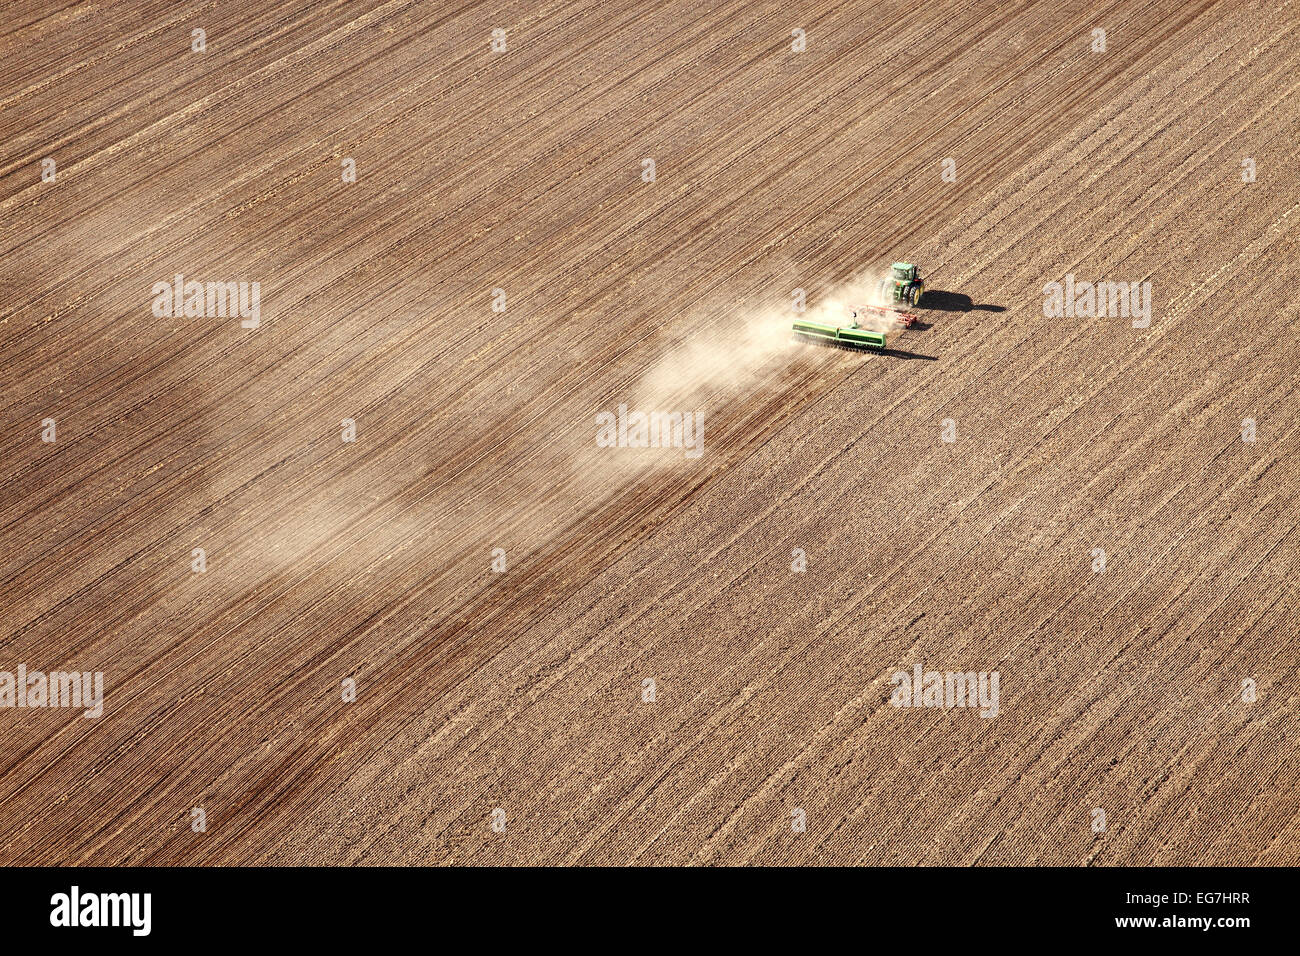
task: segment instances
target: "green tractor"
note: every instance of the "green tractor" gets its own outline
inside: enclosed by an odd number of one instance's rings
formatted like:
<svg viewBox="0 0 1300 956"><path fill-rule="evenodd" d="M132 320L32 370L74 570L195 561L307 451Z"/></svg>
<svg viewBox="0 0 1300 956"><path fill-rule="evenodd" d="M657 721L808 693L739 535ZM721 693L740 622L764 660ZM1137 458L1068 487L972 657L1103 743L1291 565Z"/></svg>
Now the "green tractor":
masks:
<svg viewBox="0 0 1300 956"><path fill-rule="evenodd" d="M880 281L878 288L880 300L898 309L919 304L924 291L924 283L915 264L903 262L893 262L891 276Z"/></svg>

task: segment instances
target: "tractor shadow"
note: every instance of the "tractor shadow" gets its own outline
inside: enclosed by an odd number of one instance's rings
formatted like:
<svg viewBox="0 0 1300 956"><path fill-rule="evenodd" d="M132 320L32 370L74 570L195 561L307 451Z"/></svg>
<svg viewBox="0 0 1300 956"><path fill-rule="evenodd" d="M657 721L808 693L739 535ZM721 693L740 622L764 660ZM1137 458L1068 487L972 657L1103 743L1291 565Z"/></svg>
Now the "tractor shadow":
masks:
<svg viewBox="0 0 1300 956"><path fill-rule="evenodd" d="M927 290L923 296L921 302L911 307L915 318L909 329L923 332L932 328L933 324L920 316L926 312L956 312L985 311L999 313L1007 310L1004 306L989 304L976 304L967 294L941 290ZM893 348L885 348L880 354L902 359L936 360L937 356L926 355Z"/></svg>
<svg viewBox="0 0 1300 956"><path fill-rule="evenodd" d="M979 311L1002 312L1006 310L1004 306L974 303L970 296L965 294L941 290L925 290L920 303L913 307L918 310L960 312ZM915 327L921 327L919 321Z"/></svg>

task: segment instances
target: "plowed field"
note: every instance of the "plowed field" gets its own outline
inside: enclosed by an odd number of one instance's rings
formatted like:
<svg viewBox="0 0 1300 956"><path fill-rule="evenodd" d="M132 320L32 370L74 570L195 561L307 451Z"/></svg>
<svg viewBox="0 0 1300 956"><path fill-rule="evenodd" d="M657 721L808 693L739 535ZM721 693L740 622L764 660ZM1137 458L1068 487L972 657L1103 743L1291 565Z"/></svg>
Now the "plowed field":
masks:
<svg viewBox="0 0 1300 956"><path fill-rule="evenodd" d="M1300 12L1293 0L1041 2L516 2L48 2L9 4L0 40L0 672L103 672L103 716L64 706L0 707L0 863L1300 864L1300 500L1300 343ZM915 328L889 331L889 353L836 351L789 341L797 289L820 316L901 259L919 264L928 286ZM997 672L997 709L893 706L894 674ZM1048 315L1045 285L1077 281L1151 283L1150 325L1119 315ZM693 416L698 451L604 447L596 418L620 407ZM259 283L260 316L157 314L156 285L184 281Z"/></svg>

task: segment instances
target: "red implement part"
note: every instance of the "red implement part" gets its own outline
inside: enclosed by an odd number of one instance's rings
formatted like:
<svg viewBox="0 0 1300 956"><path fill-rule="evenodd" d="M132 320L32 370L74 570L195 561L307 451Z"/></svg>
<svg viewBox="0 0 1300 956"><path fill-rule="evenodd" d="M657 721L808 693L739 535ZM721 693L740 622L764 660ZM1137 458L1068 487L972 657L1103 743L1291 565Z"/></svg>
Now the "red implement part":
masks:
<svg viewBox="0 0 1300 956"><path fill-rule="evenodd" d="M865 319L875 319L887 324L898 323L904 328L911 328L920 318L916 313L900 311L885 306L866 305L855 307L852 311L856 321L860 323Z"/></svg>

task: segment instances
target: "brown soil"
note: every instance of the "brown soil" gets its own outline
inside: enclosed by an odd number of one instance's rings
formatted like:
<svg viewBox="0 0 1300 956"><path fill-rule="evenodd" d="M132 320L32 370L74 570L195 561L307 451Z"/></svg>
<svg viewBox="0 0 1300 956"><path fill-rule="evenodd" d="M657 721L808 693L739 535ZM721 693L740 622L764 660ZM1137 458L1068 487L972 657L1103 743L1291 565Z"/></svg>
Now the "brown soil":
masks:
<svg viewBox="0 0 1300 956"><path fill-rule="evenodd" d="M1293 0L1042 2L860 3L390 2L130 2L21 5L0 35L0 669L104 671L105 713L0 708L0 863L814 863L1295 864L1300 861L1298 486L1300 20ZM801 348L786 340L794 288L816 309L900 257L922 265L932 307L882 355ZM619 406L702 413L703 455L597 446L595 414ZM261 326L226 317L155 318L152 287L177 275L261 284ZM1065 278L1152 282L1153 319L1044 317L1044 284ZM997 670L1000 713L890 706L893 673Z"/></svg>

